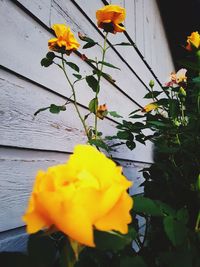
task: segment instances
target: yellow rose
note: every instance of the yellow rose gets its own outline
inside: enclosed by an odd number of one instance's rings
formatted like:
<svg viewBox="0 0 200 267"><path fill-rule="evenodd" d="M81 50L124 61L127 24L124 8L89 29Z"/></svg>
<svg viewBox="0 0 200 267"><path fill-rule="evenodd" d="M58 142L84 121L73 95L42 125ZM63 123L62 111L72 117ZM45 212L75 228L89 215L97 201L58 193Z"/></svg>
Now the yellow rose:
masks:
<svg viewBox="0 0 200 267"><path fill-rule="evenodd" d="M45 172L40 170L37 175L27 210L23 218L27 225L27 233L33 233L43 228L48 228L52 225L67 235L74 240L82 244L89 246L95 246L93 235L93 228L104 231L115 230L125 234L128 230L128 224L132 221L129 212L133 205L132 198L128 195L127 190L133 183L129 181L121 174L122 169L95 148L88 145L77 145L74 152L67 163L51 167Z"/></svg>
<svg viewBox="0 0 200 267"><path fill-rule="evenodd" d="M119 6L115 5L106 5L106 6L96 11L96 13L97 23L98 27L103 29L107 32L115 33L117 32L121 32L125 31L125 28L120 25L124 20L126 15L126 10L123 8Z"/></svg>
<svg viewBox="0 0 200 267"><path fill-rule="evenodd" d="M52 27L56 35L56 38L53 38L48 41L48 43L49 49L54 51L59 52L63 51L68 53L69 55L73 50L77 50L80 45L74 36L70 29L70 28L63 24L54 24Z"/></svg>
<svg viewBox="0 0 200 267"><path fill-rule="evenodd" d="M197 32L192 32L190 36L188 36L187 41L188 45L187 43L186 49L190 51L192 50L192 46L198 49L200 46L200 34L196 31Z"/></svg>
<svg viewBox="0 0 200 267"><path fill-rule="evenodd" d="M155 103L151 103L147 105L142 109L142 112L149 112L158 108L158 105Z"/></svg>

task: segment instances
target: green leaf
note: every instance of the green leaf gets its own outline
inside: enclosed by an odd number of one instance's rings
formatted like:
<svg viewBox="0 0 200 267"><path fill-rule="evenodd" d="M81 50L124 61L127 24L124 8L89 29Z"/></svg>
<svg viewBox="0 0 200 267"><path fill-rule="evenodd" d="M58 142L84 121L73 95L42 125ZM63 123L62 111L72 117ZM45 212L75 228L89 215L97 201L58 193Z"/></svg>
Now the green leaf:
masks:
<svg viewBox="0 0 200 267"><path fill-rule="evenodd" d="M133 135L129 132L125 131L120 131L117 133L117 137L120 139L126 140L133 139Z"/></svg>
<svg viewBox="0 0 200 267"><path fill-rule="evenodd" d="M110 74L103 72L102 72L99 70L95 70L97 69L93 70L93 73L99 75L97 76L102 76L103 77L109 81L113 83L117 82L115 81L117 80L114 80Z"/></svg>
<svg viewBox="0 0 200 267"><path fill-rule="evenodd" d="M49 106L50 107L46 107L38 109L34 114L35 117L38 113L39 113L43 111L47 110L51 107Z"/></svg>
<svg viewBox="0 0 200 267"><path fill-rule="evenodd" d="M200 77L196 77L191 80L195 83L200 83Z"/></svg>
<svg viewBox="0 0 200 267"><path fill-rule="evenodd" d="M181 245L185 239L187 235L187 229L185 225L181 222L176 220L171 216L166 216L163 221L164 225L164 229L169 239L175 247L176 246Z"/></svg>
<svg viewBox="0 0 200 267"><path fill-rule="evenodd" d="M89 107L90 112L95 113L96 113L96 110L98 106L98 100L99 99L95 98L91 100L88 107Z"/></svg>
<svg viewBox="0 0 200 267"><path fill-rule="evenodd" d="M120 43L112 45L114 46L132 46L132 44L127 42L122 42Z"/></svg>
<svg viewBox="0 0 200 267"><path fill-rule="evenodd" d="M121 114L120 116L116 111L108 111L108 115L109 114L113 117L118 118L122 118Z"/></svg>
<svg viewBox="0 0 200 267"><path fill-rule="evenodd" d="M140 115L136 114L128 117L131 118L135 118L133 119L142 118L144 117L144 115Z"/></svg>
<svg viewBox="0 0 200 267"><path fill-rule="evenodd" d="M89 42L87 43L81 48L86 49L87 49L92 47L96 45L98 43L96 42Z"/></svg>
<svg viewBox="0 0 200 267"><path fill-rule="evenodd" d="M129 116L134 114L138 112L139 111L141 111L141 109L136 109L138 110L135 110L129 114Z"/></svg>
<svg viewBox="0 0 200 267"><path fill-rule="evenodd" d="M66 61L65 60L65 64L72 68L74 70L78 72L80 71L78 66L74 63Z"/></svg>
<svg viewBox="0 0 200 267"><path fill-rule="evenodd" d="M144 98L151 99L151 98L155 98L161 94L163 92L156 91L152 91L154 92L150 92L145 95Z"/></svg>
<svg viewBox="0 0 200 267"><path fill-rule="evenodd" d="M107 151L108 153L110 150L110 149L108 145L106 143L99 139L93 139L89 140L89 142L90 144L103 149Z"/></svg>
<svg viewBox="0 0 200 267"><path fill-rule="evenodd" d="M169 99L162 98L164 99L159 99L157 102L158 105L161 106L167 107L169 104Z"/></svg>
<svg viewBox="0 0 200 267"><path fill-rule="evenodd" d="M148 198L141 196L135 196L137 197L133 197L134 201L134 205L133 209L135 212L142 213L149 215L156 216L162 216L163 214L158 204L152 200Z"/></svg>
<svg viewBox="0 0 200 267"><path fill-rule="evenodd" d="M176 211L168 205L167 204L162 202L158 200L154 200L154 204L155 202L159 207L164 216L166 215L170 215L175 217L176 215Z"/></svg>
<svg viewBox="0 0 200 267"><path fill-rule="evenodd" d="M56 56L54 52L49 52L46 54L46 58L52 61Z"/></svg>
<svg viewBox="0 0 200 267"><path fill-rule="evenodd" d="M126 143L126 146L131 150L132 150L136 147L136 143L133 141L128 140Z"/></svg>
<svg viewBox="0 0 200 267"><path fill-rule="evenodd" d="M183 209L179 209L177 212L177 220L178 220L184 224L185 225L186 225L189 219L189 217L188 210L185 208L181 208Z"/></svg>
<svg viewBox="0 0 200 267"><path fill-rule="evenodd" d="M176 100L173 99L169 101L169 111L170 117L174 118L173 119L177 118L179 111L179 102L180 101Z"/></svg>
<svg viewBox="0 0 200 267"><path fill-rule="evenodd" d="M47 58L43 58L41 61L41 66L48 67L53 63L53 61Z"/></svg>
<svg viewBox="0 0 200 267"><path fill-rule="evenodd" d="M114 140L119 138L116 136L105 136L105 139L108 140Z"/></svg>
<svg viewBox="0 0 200 267"><path fill-rule="evenodd" d="M56 254L57 250L56 251L56 246L53 240L47 236L44 235L44 233L40 232L36 233L29 236L28 245L28 254L30 258L30 260L33 264L33 266L53 266L53 264L56 258Z"/></svg>
<svg viewBox="0 0 200 267"><path fill-rule="evenodd" d="M126 245L130 244L136 237L137 236L137 232L132 228L129 232L128 234L124 235L121 234L116 232L111 232L95 231L94 234L95 243L97 248L101 250L110 250L116 252L123 249Z"/></svg>
<svg viewBox="0 0 200 267"><path fill-rule="evenodd" d="M144 137L145 137L143 134L139 134L135 136L135 139L139 142L145 145Z"/></svg>
<svg viewBox="0 0 200 267"><path fill-rule="evenodd" d="M148 121L148 124L150 124L159 128L162 127L169 127L169 124L159 121Z"/></svg>
<svg viewBox="0 0 200 267"><path fill-rule="evenodd" d="M78 74L73 74L73 76L75 76L79 81L82 77L82 75Z"/></svg>
<svg viewBox="0 0 200 267"><path fill-rule="evenodd" d="M99 92L99 85L97 80L94 76L90 75L92 76L86 76L86 81L89 87L92 88L93 91L95 92Z"/></svg>
<svg viewBox="0 0 200 267"><path fill-rule="evenodd" d="M81 40L87 42L95 42L93 39L81 34L78 35Z"/></svg>
<svg viewBox="0 0 200 267"><path fill-rule="evenodd" d="M51 104L49 110L51 113L56 114L57 114L61 111L65 111L66 109L66 107L64 106L58 106L54 104Z"/></svg>
<svg viewBox="0 0 200 267"><path fill-rule="evenodd" d="M119 69L119 70L121 69L107 62L101 61L97 62L108 67L115 68L115 69Z"/></svg>
<svg viewBox="0 0 200 267"><path fill-rule="evenodd" d="M126 257L122 257L120 263L120 267L147 267L147 266L142 257L140 256L135 256L129 257L131 256L124 256Z"/></svg>

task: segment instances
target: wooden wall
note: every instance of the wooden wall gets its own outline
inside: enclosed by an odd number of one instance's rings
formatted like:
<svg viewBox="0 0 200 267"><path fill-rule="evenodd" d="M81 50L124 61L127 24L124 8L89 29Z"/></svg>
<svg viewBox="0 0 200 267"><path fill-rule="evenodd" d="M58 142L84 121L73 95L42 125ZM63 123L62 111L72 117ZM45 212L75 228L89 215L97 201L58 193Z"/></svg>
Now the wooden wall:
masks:
<svg viewBox="0 0 200 267"><path fill-rule="evenodd" d="M1 120L0 127L0 250L23 250L26 238L21 217L25 209L35 174L38 169L45 169L49 166L66 161L75 144L86 142L82 128L73 107L69 105L66 111L56 115L46 112L40 113L35 119L33 115L37 109L53 104L62 105L71 94L62 73L55 66L44 68L40 66L40 61L45 55L47 51L47 42L52 36L50 29L53 23L67 23L75 33L81 32L102 43L103 39L102 34L96 26L95 11L106 3L102 0L15 0L0 0L0 65L0 116ZM167 41L159 11L155 0L114 0L109 2L113 4L118 4L125 7L127 11L127 18L125 22L126 33L110 35L108 39L111 44L132 41L138 47L116 47L110 50L105 60L119 67L121 71L109 68L104 70L111 74L117 81L115 86L103 78L101 85L100 103L107 103L109 110L115 110L126 118L131 111L148 103L143 97L148 88L148 84L151 79L155 80L155 88L160 91L160 85L173 69L173 65ZM145 146L138 144L137 148L132 152L121 146L112 154L122 165L127 176L135 182L131 193L141 192L142 188L138 186L142 181L142 177L138 170L152 162L152 148L150 143ZM86 114L89 100L94 96L83 81L77 87L79 105L82 112ZM107 118L100 122L100 127L105 135L113 135L116 131L117 120ZM85 62L81 61L77 55L73 54L69 59L79 65L82 73L92 73L92 68ZM93 58L100 55L100 50L96 47L88 50L79 49L89 57Z"/></svg>

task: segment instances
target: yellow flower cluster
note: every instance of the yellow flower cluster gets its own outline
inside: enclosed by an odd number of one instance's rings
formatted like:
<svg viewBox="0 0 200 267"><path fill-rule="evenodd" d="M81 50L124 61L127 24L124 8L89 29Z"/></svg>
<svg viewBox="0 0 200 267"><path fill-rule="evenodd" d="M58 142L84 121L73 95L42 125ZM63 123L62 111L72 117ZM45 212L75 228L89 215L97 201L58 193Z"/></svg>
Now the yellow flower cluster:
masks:
<svg viewBox="0 0 200 267"><path fill-rule="evenodd" d="M133 204L132 198L128 195L127 190L133 183L129 181L122 175L122 169L95 148L88 145L77 145L74 152L67 163L51 167L45 172L40 170L37 175L27 210L23 218L27 225L27 229L28 233L34 233L41 229L46 228L53 227L61 231L74 240L82 244L89 246L95 246L93 235L93 228L104 231L116 230L124 234L129 230L127 224L131 222L131 217L129 212Z"/></svg>
<svg viewBox="0 0 200 267"><path fill-rule="evenodd" d="M124 20L126 15L126 13L125 9L119 6L115 5L108 5L96 11L96 13L97 23L98 27L104 29L104 31L114 33L126 31L124 27L120 25ZM56 37L57 38L53 38L48 41L48 45L50 50L58 52L65 52L69 54L74 50L78 49L80 45L74 36L75 35L71 32L70 28L63 24L54 24L52 27L55 33Z"/></svg>

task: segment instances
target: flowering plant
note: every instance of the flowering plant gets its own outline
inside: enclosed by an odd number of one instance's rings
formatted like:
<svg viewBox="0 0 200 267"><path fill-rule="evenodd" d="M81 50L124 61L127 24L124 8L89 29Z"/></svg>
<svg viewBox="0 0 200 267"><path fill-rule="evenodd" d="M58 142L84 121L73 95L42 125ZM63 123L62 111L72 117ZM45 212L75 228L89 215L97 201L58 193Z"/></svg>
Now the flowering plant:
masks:
<svg viewBox="0 0 200 267"><path fill-rule="evenodd" d="M150 81L149 85L151 89L144 97L151 100L149 104L139 110L133 111L130 115L130 121L123 120L117 127L118 133L110 139L121 139L120 144L126 144L129 149L134 149L136 145L135 140L143 144L149 141L153 142L155 150L155 162L148 168L143 169L144 181L144 195L134 196L134 202L127 191L133 184L125 178L120 167L99 150L105 149L108 153L111 149L104 139L98 129L98 120L103 120L105 116L122 117L115 111L109 111L107 105L99 102L99 95L102 77L114 82L111 76L103 71L104 66L111 68L118 68L105 60L108 49L107 36L125 31L122 23L126 14L125 9L114 5L109 5L96 12L97 26L105 31L103 46L89 37L79 33L79 39L86 44L82 47L86 49L96 46L100 47L102 54L102 59L90 59L80 54L81 59L93 64L93 72L85 76L81 75L79 67L74 63L68 60L72 52L76 52L80 45L68 26L61 24L56 24L52 26L56 37L48 41L49 51L42 60L41 65L45 67L56 65L63 73L71 90L71 97L61 106L53 104L42 108L35 112L35 116L46 109L53 113L58 113L66 110L68 104L73 104L77 114L82 124L87 141L87 145L77 145L68 162L49 168L45 171L38 171L26 211L22 219L27 225L27 231L30 235L28 243L28 252L26 258L26 266L65 267L107 266L120 267L138 266L143 267L151 266L166 267L200 266L198 251L200 244L200 165L199 158L200 138L199 134L200 126L200 81L199 77L200 63L200 36L198 32L193 33L188 37L186 49L193 60L185 62L185 66L177 72L173 72L160 91L154 91L154 81ZM76 84L84 79L88 86L93 91L94 96L88 104L89 114L81 114L77 101ZM95 125L88 125L88 116L93 116ZM145 222L145 228L140 230L140 222L143 218ZM114 45L131 45L128 43L120 43ZM147 135L145 129L151 130Z"/></svg>
<svg viewBox="0 0 200 267"><path fill-rule="evenodd" d="M139 196L134 198L134 211L135 217L138 213L146 219L146 228L143 242L138 244L139 248L139 252L144 258L148 266L158 266L175 267L188 266L195 267L200 266L198 254L200 243L200 142L200 79L199 75L200 71L200 36L198 32L194 32L187 38L187 44L185 48L188 52L187 59L180 62L182 68L176 72L172 72L168 80L163 86L161 91L154 91L154 82L150 80L151 91L143 97L149 99L150 103L141 109L133 111L129 116L129 121L124 120L121 124L117 126L118 130L116 137L121 139L132 150L136 145L135 140L143 144L150 141L154 146L154 162L150 167L143 169L143 173L145 180L143 184L144 188L144 196Z"/></svg>

